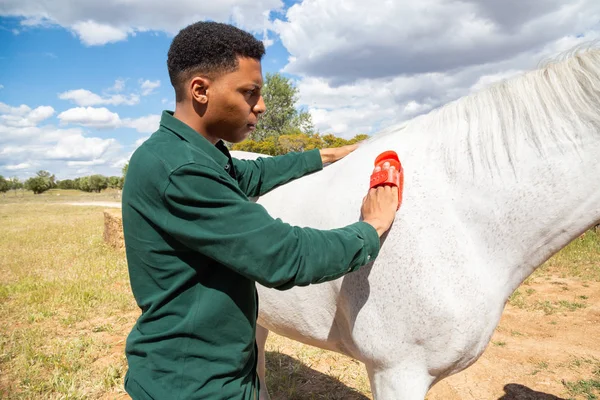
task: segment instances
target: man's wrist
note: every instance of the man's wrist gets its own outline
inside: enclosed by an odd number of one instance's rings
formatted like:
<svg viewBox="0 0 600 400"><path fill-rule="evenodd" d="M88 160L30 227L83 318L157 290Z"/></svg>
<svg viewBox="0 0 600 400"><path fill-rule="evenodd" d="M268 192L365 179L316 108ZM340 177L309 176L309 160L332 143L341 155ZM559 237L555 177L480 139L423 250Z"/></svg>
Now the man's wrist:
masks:
<svg viewBox="0 0 600 400"><path fill-rule="evenodd" d="M385 233L386 229L383 223L378 219L365 219L364 222L370 225L376 230L379 237L380 237Z"/></svg>
<svg viewBox="0 0 600 400"><path fill-rule="evenodd" d="M320 152L321 157L322 161L323 164L330 163L336 161L333 149L321 149Z"/></svg>

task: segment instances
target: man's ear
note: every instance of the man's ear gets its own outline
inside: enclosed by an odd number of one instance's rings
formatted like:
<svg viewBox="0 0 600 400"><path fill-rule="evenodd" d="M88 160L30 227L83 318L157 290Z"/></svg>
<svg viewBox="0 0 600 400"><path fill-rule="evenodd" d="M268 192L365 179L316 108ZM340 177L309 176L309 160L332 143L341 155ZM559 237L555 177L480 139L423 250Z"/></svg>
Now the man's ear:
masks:
<svg viewBox="0 0 600 400"><path fill-rule="evenodd" d="M193 78L190 82L190 86L191 94L192 99L196 101L197 103L205 105L208 101L208 91L211 83L209 79L204 77L198 76Z"/></svg>

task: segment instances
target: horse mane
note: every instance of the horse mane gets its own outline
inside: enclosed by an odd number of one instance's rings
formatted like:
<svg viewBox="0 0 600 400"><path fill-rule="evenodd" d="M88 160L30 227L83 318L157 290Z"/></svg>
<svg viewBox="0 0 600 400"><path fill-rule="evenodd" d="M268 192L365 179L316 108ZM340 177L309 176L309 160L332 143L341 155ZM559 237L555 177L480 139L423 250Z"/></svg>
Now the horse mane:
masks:
<svg viewBox="0 0 600 400"><path fill-rule="evenodd" d="M428 148L438 155L441 147L448 177L453 180L459 172L463 177L466 172L474 177L482 172L491 177L509 170L511 174L517 175L515 163L520 157L532 157L531 150L539 157L545 157L550 146L565 151L570 147L579 152L587 134L600 134L600 47L591 46L574 49L546 62L538 69L498 82L470 95L464 96L426 114L387 129L380 134L373 136L372 140L401 131L403 136L415 134L429 137Z"/></svg>

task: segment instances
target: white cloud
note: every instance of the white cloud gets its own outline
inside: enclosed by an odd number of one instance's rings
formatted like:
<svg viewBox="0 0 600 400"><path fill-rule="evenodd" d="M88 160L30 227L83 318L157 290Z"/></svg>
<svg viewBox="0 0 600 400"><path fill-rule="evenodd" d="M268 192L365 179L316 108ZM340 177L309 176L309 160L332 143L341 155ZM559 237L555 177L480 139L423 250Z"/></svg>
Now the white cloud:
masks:
<svg viewBox="0 0 600 400"><path fill-rule="evenodd" d="M538 51L527 52L495 63L479 65L437 73L408 74L385 78L363 78L337 86L325 78L306 77L298 81L299 102L309 108L316 128L323 132L349 137L362 133L371 134L385 127L417 116L457 98L482 89L491 84L500 80L509 78L526 70L534 68L543 60L556 55L571 48L577 43L588 41L593 36L589 35L576 39L566 38L550 43Z"/></svg>
<svg viewBox="0 0 600 400"><path fill-rule="evenodd" d="M102 129L131 128L141 133L151 133L157 130L159 127L161 115L149 115L137 118L129 118L121 119L117 113L111 111L106 108L82 107L68 109L57 116L63 125L72 124Z"/></svg>
<svg viewBox="0 0 600 400"><path fill-rule="evenodd" d="M82 168L75 170L76 174L83 176L92 175L92 169L85 167L86 168Z"/></svg>
<svg viewBox="0 0 600 400"><path fill-rule="evenodd" d="M117 168L122 169L129 161L129 157L125 158L121 158L112 163L111 166L113 168Z"/></svg>
<svg viewBox="0 0 600 400"><path fill-rule="evenodd" d="M135 129L141 133L151 133L157 130L159 127L161 116L159 115L148 115L148 116L132 119L123 119L123 126Z"/></svg>
<svg viewBox="0 0 600 400"><path fill-rule="evenodd" d="M116 128L121 125L121 121L119 115L105 108L81 107L72 108L61 113L56 117L64 124L68 124L68 123L97 128Z"/></svg>
<svg viewBox="0 0 600 400"><path fill-rule="evenodd" d="M8 126L15 127L31 127L51 117L54 113L54 109L49 106L40 106L32 110L31 108L25 105L22 105L18 107L12 107L0 102L0 122Z"/></svg>
<svg viewBox="0 0 600 400"><path fill-rule="evenodd" d="M60 93L58 97L63 100L70 100L76 104L83 107L89 106L102 105L134 105L139 103L140 99L139 95L133 94L126 96L119 94L103 97L85 89L76 89Z"/></svg>
<svg viewBox="0 0 600 400"><path fill-rule="evenodd" d="M117 79L114 84L113 87L110 88L106 91L111 92L120 93L124 89L126 81L123 79Z"/></svg>
<svg viewBox="0 0 600 400"><path fill-rule="evenodd" d="M150 94L153 93L154 89L160 87L160 80L154 81L146 80L142 82L141 81L142 96L145 96Z"/></svg>
<svg viewBox="0 0 600 400"><path fill-rule="evenodd" d="M14 171L27 169L32 167L32 165L28 163L19 163L21 164L12 165L8 165L4 166L4 169L11 171Z"/></svg>
<svg viewBox="0 0 600 400"><path fill-rule="evenodd" d="M116 139L87 138L80 135L76 135L72 136L69 136L59 139L58 142L47 150L47 158L64 160L71 159L95 159L100 157L107 151L108 147L116 143Z"/></svg>
<svg viewBox="0 0 600 400"><path fill-rule="evenodd" d="M15 0L4 0L0 8L0 16L25 17L21 24L30 26L56 24L72 30L85 45L100 45L123 40L136 33L150 30L161 31L173 34L188 24L201 20L210 20L235 23L245 29L260 33L269 23L269 12L283 7L283 0L234 0L212 1L176 0L165 2L159 1L129 0L125 2L120 0L108 0L97 2L70 0L57 0L42 2Z"/></svg>
<svg viewBox="0 0 600 400"><path fill-rule="evenodd" d="M111 169L108 165L123 157L120 144L114 139L106 139L87 136L85 131L80 128L74 128L62 129L47 123L47 117L54 113L53 107L41 106L34 109L26 105L15 107L0 102L0 174L7 175L17 172L23 178L39 169L49 170L61 179L68 177L74 177L76 173L74 169L82 165L98 167L106 166L107 174L119 172ZM81 114L88 117L88 122L98 121L97 115L93 112ZM61 115L73 119L79 114L72 112ZM80 116L78 122L84 122Z"/></svg>
<svg viewBox="0 0 600 400"><path fill-rule="evenodd" d="M160 85L160 80L153 81L147 80L140 80L140 93L121 94L125 87L125 80L121 79L117 79L112 87L105 90L103 95L99 95L87 89L79 89L71 90L58 94L58 97L63 100L69 100L79 106L84 107L102 105L111 105L115 106L122 105L135 105L140 103L140 96L146 96L153 93Z"/></svg>
<svg viewBox="0 0 600 400"><path fill-rule="evenodd" d="M162 104L168 107L174 108L175 106L175 101L171 99L163 98L161 101Z"/></svg>
<svg viewBox="0 0 600 400"><path fill-rule="evenodd" d="M263 36L262 41L265 48L266 49L273 45L275 41L271 38L269 36L269 28L272 28L272 24L269 24L268 28L266 27L263 30Z"/></svg>
<svg viewBox="0 0 600 400"><path fill-rule="evenodd" d="M347 137L360 133L373 133L384 127L414 117L471 92L535 67L545 58L555 56L579 43L600 38L600 2L589 0L566 2L559 0L523 1L467 0L460 2L433 0L425 2L375 0L371 2L347 0L341 8L337 3L324 0L306 0L289 7L285 20L275 20L272 26L291 55L283 71L298 75L300 104L309 109L317 129Z"/></svg>
<svg viewBox="0 0 600 400"><path fill-rule="evenodd" d="M93 159L95 160L85 161L69 161L68 160L67 165L72 167L85 166L92 166L103 165L107 163L107 161L102 159Z"/></svg>
<svg viewBox="0 0 600 400"><path fill-rule="evenodd" d="M322 77L340 83L352 82L358 78L381 78L409 74L433 72L445 72L459 68L498 62L537 49L566 36L576 36L599 25L600 13L600 2L593 0L581 0L573 2L558 0L523 1L467 0L460 2L450 2L443 0L431 0L426 2L377 0L369 2L350 0L344 2L344 7L327 0L311 0L295 4L287 12L287 21L276 20L274 25L284 45L292 55L286 71L305 76Z"/></svg>
<svg viewBox="0 0 600 400"><path fill-rule="evenodd" d="M4 87L1 83L0 85L0 89L3 89Z"/></svg>
<svg viewBox="0 0 600 400"><path fill-rule="evenodd" d="M146 141L151 136L148 136L144 137L137 139L134 145L136 148L138 147Z"/></svg>
<svg viewBox="0 0 600 400"><path fill-rule="evenodd" d="M92 20L89 20L75 23L71 27L80 38L83 43L90 46L116 42L126 39L128 35L133 30L129 29L117 28L107 24L98 23Z"/></svg>

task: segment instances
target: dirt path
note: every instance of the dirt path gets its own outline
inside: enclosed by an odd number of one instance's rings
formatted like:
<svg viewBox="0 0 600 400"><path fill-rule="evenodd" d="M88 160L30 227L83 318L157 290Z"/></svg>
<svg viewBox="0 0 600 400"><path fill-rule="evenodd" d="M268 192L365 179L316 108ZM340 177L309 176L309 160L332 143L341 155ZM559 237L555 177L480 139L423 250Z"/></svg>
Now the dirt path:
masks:
<svg viewBox="0 0 600 400"><path fill-rule="evenodd" d="M121 203L119 202L68 202L63 204L78 206L96 206L112 208L121 208Z"/></svg>

